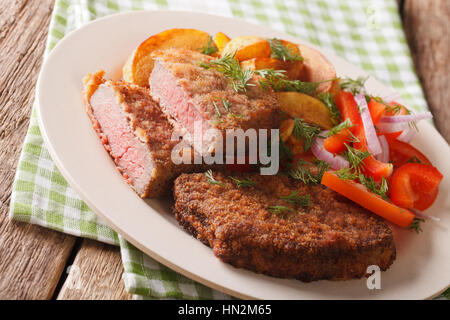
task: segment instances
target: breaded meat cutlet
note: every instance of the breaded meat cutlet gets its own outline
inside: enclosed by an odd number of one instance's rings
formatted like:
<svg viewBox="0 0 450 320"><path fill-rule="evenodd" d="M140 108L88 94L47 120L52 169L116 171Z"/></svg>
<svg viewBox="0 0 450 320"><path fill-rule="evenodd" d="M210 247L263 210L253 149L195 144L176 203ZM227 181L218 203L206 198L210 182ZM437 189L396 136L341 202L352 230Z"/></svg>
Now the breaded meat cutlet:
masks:
<svg viewBox="0 0 450 320"><path fill-rule="evenodd" d="M205 64L210 63L214 58L191 50L171 48L167 50L154 52L151 56L155 59L154 67L149 79L151 96L158 102L165 113L172 119L176 129L190 134L189 143L193 144L195 129L201 123L203 136L200 148L193 146L200 154L216 151L217 141L223 137L226 129L266 129L279 128L280 120L279 107L276 95L271 88L262 88L259 83L260 77L255 74L249 81L246 90L235 90L232 84L233 80L213 68L204 68ZM217 129L222 135L216 135L207 129Z"/></svg>
<svg viewBox="0 0 450 320"><path fill-rule="evenodd" d="M174 187L175 204L173 209L177 220L192 235L213 249L215 255L223 261L239 268L244 268L267 275L284 278L295 278L306 282L323 279L336 280L344 280L363 277L368 266L376 265L385 271L394 261L396 252L392 231L383 220L354 203L321 185L309 186L284 176L263 176L256 174L234 174L233 177L242 181L250 179L255 185L237 187L237 182L224 173L213 172L214 184L203 174L182 174L175 180ZM308 206L292 203L293 195L311 197Z"/></svg>
<svg viewBox="0 0 450 320"><path fill-rule="evenodd" d="M105 148L113 159L119 171L140 197L155 197L170 194L174 178L181 173L205 170L205 166L185 164L175 165L171 159L171 152L178 142L171 140L173 129L157 103L150 97L149 89L119 81L108 81L103 78L104 72L99 71L93 74L89 74L84 80L84 89L83 93L86 110L94 128Z"/></svg>

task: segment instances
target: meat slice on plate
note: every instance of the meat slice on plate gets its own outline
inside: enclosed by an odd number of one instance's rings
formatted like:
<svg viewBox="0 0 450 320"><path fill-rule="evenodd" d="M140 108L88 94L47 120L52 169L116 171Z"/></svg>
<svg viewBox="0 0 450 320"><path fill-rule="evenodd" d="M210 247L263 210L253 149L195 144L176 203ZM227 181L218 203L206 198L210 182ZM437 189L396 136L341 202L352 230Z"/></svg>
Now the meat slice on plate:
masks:
<svg viewBox="0 0 450 320"><path fill-rule="evenodd" d="M235 181L223 173L213 172L215 184L211 184L205 174L182 174L175 180L174 187L175 204L174 211L176 218L183 227L195 237L212 248L216 256L235 267L244 268L271 276L309 281L324 279L335 280L342 280L364 277L368 266L376 265L385 271L397 256L392 231L383 220L321 185L309 186L283 176L263 176L256 174L234 174L234 178L255 182L253 186L238 188ZM290 203L307 195L311 198L308 206ZM282 200L283 196L292 201Z"/></svg>
<svg viewBox="0 0 450 320"><path fill-rule="evenodd" d="M259 129L279 128L279 108L275 93L269 88L262 88L259 84L260 77L254 75L250 80L245 92L241 89L238 93L232 86L231 79L215 69L202 67L200 63L208 63L215 59L209 56L189 50L172 48L167 50L154 52L152 56L155 61L154 67L149 79L151 95L155 100L159 102L163 111L173 119L177 130L190 134L189 142L193 144L194 137L200 141L199 135L194 131L195 125L202 136L201 142L194 146L199 153L212 152L216 151L217 142L224 134L226 129L241 129L245 131L250 128ZM215 133L207 129L219 129ZM201 124L201 130L198 128Z"/></svg>
<svg viewBox="0 0 450 320"><path fill-rule="evenodd" d="M107 81L103 78L104 72L100 71L89 75L84 79L84 96L86 111L91 120L92 124L105 148L113 159L119 171L140 197L156 197L170 193L174 178L182 172L191 172L195 169L194 165L175 165L171 160L171 153L178 141L171 141L173 129L166 117L161 111L158 104L150 97L148 89L117 81Z"/></svg>

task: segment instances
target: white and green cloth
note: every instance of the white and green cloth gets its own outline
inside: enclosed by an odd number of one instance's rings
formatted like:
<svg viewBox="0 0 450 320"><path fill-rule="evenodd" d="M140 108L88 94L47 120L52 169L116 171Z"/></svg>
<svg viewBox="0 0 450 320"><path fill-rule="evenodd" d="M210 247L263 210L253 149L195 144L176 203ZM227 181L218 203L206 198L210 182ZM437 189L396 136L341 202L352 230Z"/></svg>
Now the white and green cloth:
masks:
<svg viewBox="0 0 450 320"><path fill-rule="evenodd" d="M56 0L49 31L46 54L69 32L99 17L123 11L165 9L202 12L237 18L267 26L293 35L333 52L365 70L400 93L407 105L418 110L426 110L427 106L416 75L402 28L396 0L367 0L363 1L343 0L219 0L212 1L194 0L181 1L170 0ZM43 142L33 107L30 124L18 165L12 194L10 215L12 219L33 223L73 235L90 238L120 246L124 268L123 277L127 291L141 298L227 299L231 297L206 287L171 270L145 255L122 238L95 215L63 178L54 164Z"/></svg>

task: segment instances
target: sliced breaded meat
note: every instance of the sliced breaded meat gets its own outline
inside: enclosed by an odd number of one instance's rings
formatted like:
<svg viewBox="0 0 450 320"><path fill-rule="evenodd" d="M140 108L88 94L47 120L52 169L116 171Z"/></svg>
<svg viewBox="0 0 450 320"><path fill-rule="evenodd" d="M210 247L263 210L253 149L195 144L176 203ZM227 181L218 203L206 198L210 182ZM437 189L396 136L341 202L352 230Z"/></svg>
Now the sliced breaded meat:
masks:
<svg viewBox="0 0 450 320"><path fill-rule="evenodd" d="M236 182L223 173L214 172L213 177L219 184L211 184L205 174L182 174L175 180L174 187L175 206L174 211L176 218L183 227L195 237L212 248L216 256L235 267L244 268L271 276L286 278L295 278L306 282L320 279L341 280L364 277L368 266L376 265L385 271L397 256L392 231L383 220L321 185L307 186L300 182L283 176L261 176L257 174L234 174L233 177L242 180L249 179L254 182L254 186L237 188ZM289 196L298 191L298 196L310 195L310 202L309 206L293 205L280 197ZM281 211L280 207L290 208Z"/></svg>
<svg viewBox="0 0 450 320"><path fill-rule="evenodd" d="M201 66L200 62L207 63L215 58L188 50L175 48L156 52L151 55L156 60L150 78L150 90L153 98L159 102L164 112L168 114L174 121L174 125L179 127L190 134L192 144L194 137L194 131L195 123L201 123L203 136L202 143L196 150L201 154L216 151L217 139L222 138L206 130L213 128L220 130L223 137L226 129L241 129L245 131L250 128L259 129L265 129L278 128L280 122L278 101L274 92L269 87L263 90L259 84L259 76L254 76L250 81L251 85L246 87L246 92L236 92L231 85L231 79L226 77L220 72L211 68L207 69Z"/></svg>
<svg viewBox="0 0 450 320"><path fill-rule="evenodd" d="M84 97L86 110L99 137L105 148L113 159L119 171L140 197L156 197L170 193L174 178L182 172L193 172L196 167L200 170L205 169L201 166L187 165L175 165L171 160L171 151L179 141L171 141L173 129L166 117L161 111L158 105L150 96L148 89L118 81L107 81L103 79L104 72L100 71L93 74L89 74L85 79Z"/></svg>

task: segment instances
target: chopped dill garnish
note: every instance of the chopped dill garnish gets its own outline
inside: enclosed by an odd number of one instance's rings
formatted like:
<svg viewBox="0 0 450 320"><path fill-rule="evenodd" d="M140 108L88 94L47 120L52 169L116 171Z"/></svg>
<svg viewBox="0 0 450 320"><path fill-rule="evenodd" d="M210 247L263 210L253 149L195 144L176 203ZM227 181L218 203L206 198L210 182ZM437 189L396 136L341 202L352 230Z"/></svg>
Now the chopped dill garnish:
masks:
<svg viewBox="0 0 450 320"><path fill-rule="evenodd" d="M370 153L367 151L362 151L354 148L345 143L347 150L344 154L344 158L349 162L350 166L349 168L345 168L335 171L335 173L340 179L347 180L354 180L359 177L362 171L360 168L364 166L363 160L370 156Z"/></svg>
<svg viewBox="0 0 450 320"><path fill-rule="evenodd" d="M341 79L340 84L341 89L350 91L354 95L358 94L360 92L364 89L365 82L367 81L368 77L358 77L357 79L353 79L349 78Z"/></svg>
<svg viewBox="0 0 450 320"><path fill-rule="evenodd" d="M388 200L387 192L388 190L388 185L387 181L383 176L379 185L372 177L369 177L363 175L363 174L359 174L358 178L359 178L360 183L366 187L367 189L376 194L382 197L383 199Z"/></svg>
<svg viewBox="0 0 450 320"><path fill-rule="evenodd" d="M320 184L322 179L323 174L329 169L329 164L323 161L319 160L315 160L313 164L304 160L300 159L296 162L296 167L289 170L288 175L294 179L302 181L305 184ZM317 171L316 173L311 173L311 167L314 166Z"/></svg>
<svg viewBox="0 0 450 320"><path fill-rule="evenodd" d="M327 137L330 137L342 131L343 130L348 129L354 126L351 121L350 119L346 119L346 120L340 123L328 131L330 132L327 133Z"/></svg>
<svg viewBox="0 0 450 320"><path fill-rule="evenodd" d="M275 206L269 206L268 209L270 211L273 213L274 213L281 217L283 216L284 212L288 211L291 212L297 212L292 208L284 206L277 205Z"/></svg>
<svg viewBox="0 0 450 320"><path fill-rule="evenodd" d="M210 36L206 45L201 49L201 53L206 55L210 55L216 53L218 50L218 48L213 44L212 37Z"/></svg>
<svg viewBox="0 0 450 320"><path fill-rule="evenodd" d="M215 101L212 102L216 110L216 113L219 118L221 117L221 113Z"/></svg>
<svg viewBox="0 0 450 320"><path fill-rule="evenodd" d="M294 128L292 132L292 133L295 138L304 140L304 151L308 151L311 146L313 140L321 131L321 129L315 126L310 125L303 121L299 118L295 117L294 120Z"/></svg>
<svg viewBox="0 0 450 320"><path fill-rule="evenodd" d="M335 125L341 122L342 116L337 107L331 94L332 93L326 92L328 93L322 93L317 96L325 105L329 110L330 110L332 123Z"/></svg>
<svg viewBox="0 0 450 320"><path fill-rule="evenodd" d="M270 57L273 58L285 61L303 61L303 59L300 55L296 54L294 54L284 45L283 44L281 40L274 38L270 39L268 39L272 53Z"/></svg>
<svg viewBox="0 0 450 320"><path fill-rule="evenodd" d="M309 95L313 95L316 91L318 86L322 83L335 80L336 79L332 79L318 82L305 82L298 80L289 80L286 75L284 70L265 69L255 70L254 72L264 78L264 80L259 82L262 88L263 89L267 89L269 86L273 88L273 90L277 92L282 91L292 91L304 93Z"/></svg>
<svg viewBox="0 0 450 320"><path fill-rule="evenodd" d="M200 66L206 69L214 69L222 73L227 77L231 79L231 85L236 92L246 92L246 86L252 86L255 84L249 84L248 81L252 78L253 74L253 70L249 69L242 69L238 61L234 57L234 55L227 54L222 57L218 59L213 60L208 63L203 62L199 62Z"/></svg>
<svg viewBox="0 0 450 320"><path fill-rule="evenodd" d="M224 107L228 113L229 110L230 104L230 103L229 101L223 98L222 97L222 102L224 106Z"/></svg>
<svg viewBox="0 0 450 320"><path fill-rule="evenodd" d="M307 194L307 195L300 196L298 191L294 191L288 196L281 196L280 198L285 201L291 204L292 205L298 204L301 206L305 207L309 206L311 199L310 195Z"/></svg>
<svg viewBox="0 0 450 320"><path fill-rule="evenodd" d="M250 187L255 185L256 183L249 178L248 178L241 180L238 179L231 176L228 177L230 178L235 182L237 187L239 188L244 187Z"/></svg>
<svg viewBox="0 0 450 320"><path fill-rule="evenodd" d="M421 227L421 223L424 223L425 221L424 219L418 218L414 218L412 222L408 228L414 230L417 234L423 231Z"/></svg>
<svg viewBox="0 0 450 320"><path fill-rule="evenodd" d="M243 118L243 115L239 114L229 113L229 116L240 119Z"/></svg>
<svg viewBox="0 0 450 320"><path fill-rule="evenodd" d="M219 185L223 187L224 187L224 184L218 181L213 177L212 170L210 169L211 170L207 170L204 174L206 177L209 183L215 185Z"/></svg>

